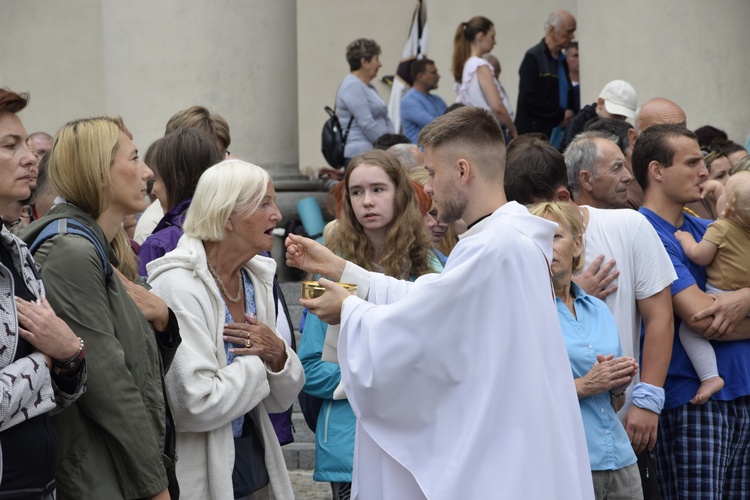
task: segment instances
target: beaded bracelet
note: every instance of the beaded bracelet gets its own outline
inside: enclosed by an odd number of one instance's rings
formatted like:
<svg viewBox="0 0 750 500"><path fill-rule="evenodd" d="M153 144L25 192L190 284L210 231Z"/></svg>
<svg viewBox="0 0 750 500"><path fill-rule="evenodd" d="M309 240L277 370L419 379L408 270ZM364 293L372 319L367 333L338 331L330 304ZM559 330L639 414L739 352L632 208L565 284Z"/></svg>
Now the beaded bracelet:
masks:
<svg viewBox="0 0 750 500"><path fill-rule="evenodd" d="M79 337L79 343L80 341L79 349L76 355L66 360L61 361L55 360L54 363L54 368L53 370L55 374L59 374L61 371L65 371L77 369L83 361L86 352L86 348L83 339Z"/></svg>

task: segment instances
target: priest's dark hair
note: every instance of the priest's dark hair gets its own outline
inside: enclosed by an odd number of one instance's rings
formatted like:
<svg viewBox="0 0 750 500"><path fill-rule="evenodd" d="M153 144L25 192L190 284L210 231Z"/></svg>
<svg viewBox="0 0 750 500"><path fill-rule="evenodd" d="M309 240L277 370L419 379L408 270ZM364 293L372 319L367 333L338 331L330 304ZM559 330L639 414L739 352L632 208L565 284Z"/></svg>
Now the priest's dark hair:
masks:
<svg viewBox="0 0 750 500"><path fill-rule="evenodd" d="M483 109L471 106L465 106L450 113L442 115L423 128L419 136L418 142L419 146L445 150L449 148L452 155L471 159L474 164L478 166L488 180L501 180L504 174L506 151L502 130L496 117Z"/></svg>

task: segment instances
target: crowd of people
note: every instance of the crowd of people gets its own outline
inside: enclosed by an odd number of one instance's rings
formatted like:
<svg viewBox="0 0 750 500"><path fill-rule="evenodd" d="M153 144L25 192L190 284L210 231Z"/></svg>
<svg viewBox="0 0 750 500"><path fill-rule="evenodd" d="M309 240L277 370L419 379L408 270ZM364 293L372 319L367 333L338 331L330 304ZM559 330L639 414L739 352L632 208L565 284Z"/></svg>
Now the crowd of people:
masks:
<svg viewBox="0 0 750 500"><path fill-rule="evenodd" d="M300 301L305 308L297 339L270 253L281 217L272 180L264 169L230 154L229 123L200 105L176 112L142 158L121 116L74 119L54 134L27 133L18 114L28 105L29 95L0 88L0 317L7 335L0 336L0 499L108 498L281 499L294 498L281 447L292 440L291 406L302 393L316 442L315 481L330 483L333 500L401 498L721 499L750 497L750 270L745 249L750 246L750 155L716 126L688 130L686 113L673 101L659 96L640 105L633 85L618 78L607 83L594 103L580 108L576 19L567 11L549 14L542 39L523 58L516 109L499 81L500 62L490 54L496 42L493 22L478 15L456 27L452 68L457 103L450 106L432 92L441 79L434 61L424 58L411 63L413 86L402 99L400 135L372 83L380 67L380 48L374 40L357 39L345 49L350 71L337 90L336 109L347 136L341 180L329 193L331 216L321 243L290 233L286 238L286 264L311 274L326 292Z"/></svg>

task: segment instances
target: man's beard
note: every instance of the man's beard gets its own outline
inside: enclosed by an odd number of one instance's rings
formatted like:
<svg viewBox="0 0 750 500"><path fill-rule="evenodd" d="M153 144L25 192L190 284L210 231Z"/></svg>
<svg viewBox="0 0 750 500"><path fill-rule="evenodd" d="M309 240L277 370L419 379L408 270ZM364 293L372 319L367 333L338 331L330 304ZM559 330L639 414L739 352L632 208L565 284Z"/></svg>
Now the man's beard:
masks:
<svg viewBox="0 0 750 500"><path fill-rule="evenodd" d="M443 199L438 201L438 221L444 224L448 224L462 218L464 212L468 203L468 196L463 192L453 185L451 184L444 194Z"/></svg>

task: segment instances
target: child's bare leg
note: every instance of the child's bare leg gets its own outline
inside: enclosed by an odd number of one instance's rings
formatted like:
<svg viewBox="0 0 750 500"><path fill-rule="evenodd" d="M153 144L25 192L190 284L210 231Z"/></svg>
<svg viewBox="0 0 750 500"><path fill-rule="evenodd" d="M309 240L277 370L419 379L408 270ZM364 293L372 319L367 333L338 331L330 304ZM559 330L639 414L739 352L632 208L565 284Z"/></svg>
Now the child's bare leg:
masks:
<svg viewBox="0 0 750 500"><path fill-rule="evenodd" d="M712 395L721 390L724 386L724 380L719 376L713 376L702 381L693 399L691 399L690 403L696 405L705 404Z"/></svg>
<svg viewBox="0 0 750 500"><path fill-rule="evenodd" d="M679 339L695 370L701 383L695 395L690 402L693 404L705 404L711 396L723 388L724 384L724 380L719 376L716 358L710 342L701 335L689 328L685 322L682 322L679 329Z"/></svg>

